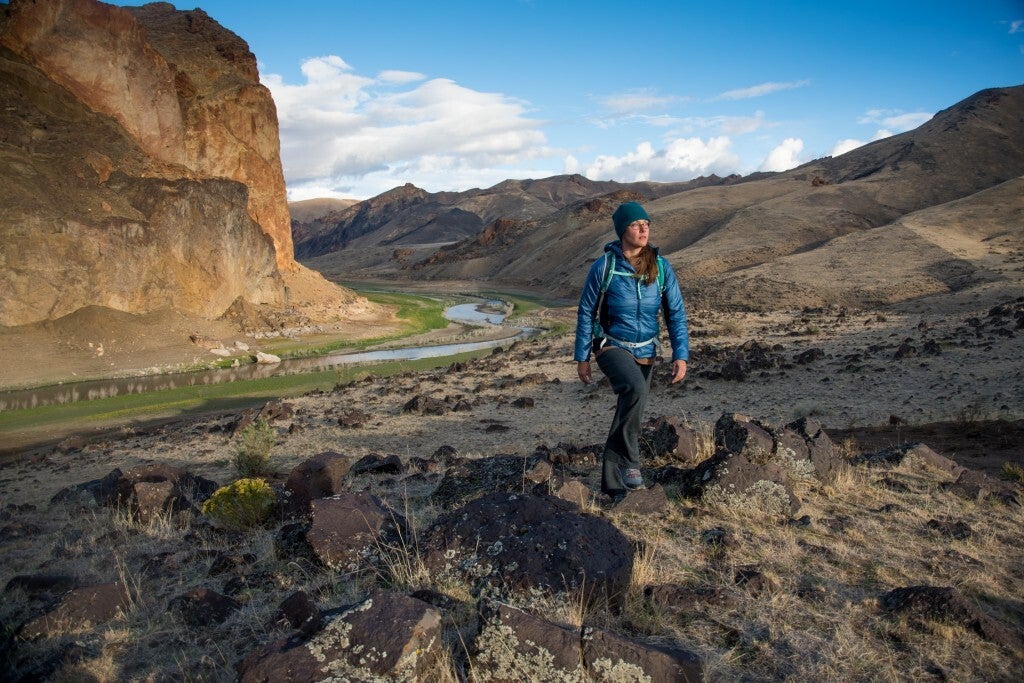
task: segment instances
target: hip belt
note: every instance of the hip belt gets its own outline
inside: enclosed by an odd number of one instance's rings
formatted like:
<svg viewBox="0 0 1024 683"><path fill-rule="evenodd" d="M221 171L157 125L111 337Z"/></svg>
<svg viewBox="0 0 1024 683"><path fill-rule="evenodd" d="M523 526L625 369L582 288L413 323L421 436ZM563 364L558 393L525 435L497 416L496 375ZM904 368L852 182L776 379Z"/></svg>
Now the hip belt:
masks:
<svg viewBox="0 0 1024 683"><path fill-rule="evenodd" d="M609 335L605 335L605 341L614 343L615 345L630 349L634 349L641 348L656 342L657 338L656 336L642 342L628 342L617 339Z"/></svg>

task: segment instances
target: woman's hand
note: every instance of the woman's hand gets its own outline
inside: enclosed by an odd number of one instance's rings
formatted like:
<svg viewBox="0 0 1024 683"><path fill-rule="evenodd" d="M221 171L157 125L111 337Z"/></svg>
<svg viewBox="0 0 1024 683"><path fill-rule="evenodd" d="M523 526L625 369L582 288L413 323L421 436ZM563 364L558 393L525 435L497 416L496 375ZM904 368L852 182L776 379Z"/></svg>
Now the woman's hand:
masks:
<svg viewBox="0 0 1024 683"><path fill-rule="evenodd" d="M592 380L592 373L590 361L583 361L578 363L577 367L579 379L585 384L590 384Z"/></svg>
<svg viewBox="0 0 1024 683"><path fill-rule="evenodd" d="M687 370L687 362L682 360L675 360L673 363L672 383L677 383L683 379Z"/></svg>

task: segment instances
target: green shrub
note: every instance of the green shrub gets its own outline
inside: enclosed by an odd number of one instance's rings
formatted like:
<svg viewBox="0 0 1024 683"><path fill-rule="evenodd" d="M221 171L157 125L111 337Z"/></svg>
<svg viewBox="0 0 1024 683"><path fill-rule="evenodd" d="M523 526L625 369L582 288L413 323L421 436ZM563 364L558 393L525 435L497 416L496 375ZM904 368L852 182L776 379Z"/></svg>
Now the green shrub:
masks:
<svg viewBox="0 0 1024 683"><path fill-rule="evenodd" d="M270 452L276 440L276 432L266 419L261 417L240 432L240 441L236 446L236 451L234 463L238 475L242 478L258 477L270 474Z"/></svg>
<svg viewBox="0 0 1024 683"><path fill-rule="evenodd" d="M263 479L251 478L244 478L219 489L202 505L202 513L223 527L236 530L247 530L259 525L269 517L276 503L276 497L270 486Z"/></svg>

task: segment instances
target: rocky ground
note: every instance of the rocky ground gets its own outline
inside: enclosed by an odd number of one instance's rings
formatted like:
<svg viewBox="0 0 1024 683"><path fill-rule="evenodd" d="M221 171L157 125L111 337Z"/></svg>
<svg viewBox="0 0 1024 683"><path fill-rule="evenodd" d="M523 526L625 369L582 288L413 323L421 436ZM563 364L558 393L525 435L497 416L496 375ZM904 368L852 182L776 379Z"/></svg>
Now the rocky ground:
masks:
<svg viewBox="0 0 1024 683"><path fill-rule="evenodd" d="M681 670L713 680L906 679L1013 679L1023 660L1019 488L1007 480L1021 477L1024 386L1020 365L1024 301L1003 298L933 313L912 306L871 313L824 309L761 315L691 313L692 357L687 381L671 386L661 365L647 415L670 418L649 427L646 476L652 488L614 509L599 494L595 446L603 440L614 402L605 381L586 387L575 378L570 334L514 344L484 358L436 371L366 379L264 409L275 432L270 482L278 493L304 499L251 531L224 531L196 511L165 509L169 498L196 501L233 480L240 415L220 415L123 432L10 459L0 472L6 506L0 528L5 605L1 615L11 680L234 679L260 680L284 665L316 670L319 655L342 673L361 666L343 643L403 653L372 664L373 675L438 680L552 679L584 661L591 680L612 680L614 671L678 677ZM780 428L803 416L822 426L833 455L797 466L777 444L822 443L812 427L791 443ZM753 471L756 488L732 499L702 482L723 472ZM367 640L384 619L408 625L389 646ZM536 567L516 544L526 532L551 562ZM570 576L589 576L607 600L595 604ZM81 603L107 605L107 612L83 616ZM350 528L354 509L372 528ZM324 539L363 539L357 544L325 545Z"/></svg>

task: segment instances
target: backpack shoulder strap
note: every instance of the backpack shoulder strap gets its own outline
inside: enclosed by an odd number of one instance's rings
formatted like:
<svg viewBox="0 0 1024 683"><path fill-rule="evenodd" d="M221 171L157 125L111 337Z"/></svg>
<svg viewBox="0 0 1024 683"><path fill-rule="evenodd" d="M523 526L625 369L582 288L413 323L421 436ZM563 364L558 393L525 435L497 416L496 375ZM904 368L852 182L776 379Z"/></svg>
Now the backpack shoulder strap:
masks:
<svg viewBox="0 0 1024 683"><path fill-rule="evenodd" d="M608 290L615 268L615 257L613 253L609 251L604 253L604 260L603 273L600 292L603 293Z"/></svg>
<svg viewBox="0 0 1024 683"><path fill-rule="evenodd" d="M658 273L657 280L660 292L664 293L666 285L665 282L667 267L667 263L662 256L658 255L657 257Z"/></svg>

